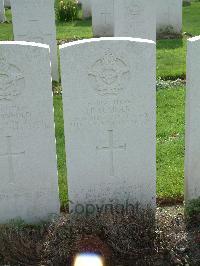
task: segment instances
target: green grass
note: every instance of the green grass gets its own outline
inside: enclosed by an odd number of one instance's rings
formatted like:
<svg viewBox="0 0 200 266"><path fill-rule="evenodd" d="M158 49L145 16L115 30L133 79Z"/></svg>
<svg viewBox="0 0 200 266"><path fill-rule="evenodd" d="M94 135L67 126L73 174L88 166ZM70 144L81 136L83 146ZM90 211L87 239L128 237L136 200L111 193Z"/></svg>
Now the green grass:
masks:
<svg viewBox="0 0 200 266"><path fill-rule="evenodd" d="M163 79L176 79L180 77L182 78L186 76L186 39L180 40L177 39L173 40L159 40L157 43L157 77L161 77ZM193 36L200 35L200 25L199 21L200 15L200 2L192 2L190 6L183 7L183 31Z"/></svg>
<svg viewBox="0 0 200 266"><path fill-rule="evenodd" d="M91 19L84 19L86 20L81 19L82 17L82 12L80 9L78 17L79 19L73 22L61 23L57 22L56 24L57 32L57 39L60 40L70 40L77 39L92 38L93 34L92 33L92 23Z"/></svg>
<svg viewBox="0 0 200 266"><path fill-rule="evenodd" d="M89 20L78 20L74 22L63 23L57 24L57 39L60 40L71 40L75 38L92 38L92 33L91 20L87 19Z"/></svg>
<svg viewBox="0 0 200 266"><path fill-rule="evenodd" d="M62 100L61 96L54 96L54 110L56 130L56 142L57 150L58 170L59 180L60 198L62 206L65 206L67 202L67 179L66 162L65 149L64 130L63 112L62 105Z"/></svg>
<svg viewBox="0 0 200 266"><path fill-rule="evenodd" d="M6 11L6 17L8 22L0 24L0 41L9 41L13 40L13 28L11 22L11 11L12 10L8 9Z"/></svg>
<svg viewBox="0 0 200 266"><path fill-rule="evenodd" d="M186 42L188 42L184 39L179 39L177 40L159 40L157 43L157 77L161 77L161 78L166 80L169 79L185 78L186 74Z"/></svg>
<svg viewBox="0 0 200 266"><path fill-rule="evenodd" d="M171 89L159 90L157 93L157 195L160 197L178 197L183 195L184 157L184 106L185 90L183 86L177 89ZM157 43L157 76L166 79L175 79L179 77L185 77L186 65L186 37L182 40L178 39L172 40L159 40ZM65 205L67 201L67 180L65 151L62 109L62 101L61 96L54 96L57 148L60 195L62 205ZM57 23L57 39L61 40L65 39L84 38L92 38L91 20L78 20L70 23ZM191 6L183 7L183 31L189 33L194 36L200 34L200 25L199 21L200 13L200 2L193 2ZM0 24L0 40L13 40L12 24ZM11 21L11 13L8 9L6 13L8 20Z"/></svg>
<svg viewBox="0 0 200 266"><path fill-rule="evenodd" d="M157 93L157 195L160 197L168 197L183 196L184 169L184 123L185 119L184 116L185 94L185 90L183 87L178 89L171 89L159 90Z"/></svg>
<svg viewBox="0 0 200 266"><path fill-rule="evenodd" d="M191 5L183 8L183 31L189 33L193 36L200 35L200 25L199 21L200 15L200 2L192 2Z"/></svg>

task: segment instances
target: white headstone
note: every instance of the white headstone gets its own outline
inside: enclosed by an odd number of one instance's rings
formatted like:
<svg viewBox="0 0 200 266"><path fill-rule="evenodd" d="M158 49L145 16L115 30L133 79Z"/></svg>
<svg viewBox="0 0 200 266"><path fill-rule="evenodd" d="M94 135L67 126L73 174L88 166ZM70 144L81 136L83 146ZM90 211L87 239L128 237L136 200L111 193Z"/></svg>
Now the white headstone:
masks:
<svg viewBox="0 0 200 266"><path fill-rule="evenodd" d="M114 0L114 35L117 37L131 37L148 39L156 41L156 20L155 1L153 0Z"/></svg>
<svg viewBox="0 0 200 266"><path fill-rule="evenodd" d="M200 169L200 165L199 161L200 155L200 114L200 92L199 88L200 80L200 63L200 36L188 39L187 70L187 82L186 105L186 137L185 167L185 197L186 201L194 199L200 197L200 175L199 177Z"/></svg>
<svg viewBox="0 0 200 266"><path fill-rule="evenodd" d="M56 38L55 16L54 5L54 0L39 0L35 1L31 0L11 0L12 10L12 16L14 35L15 40L20 41L27 41L41 43L50 45L51 52L52 74L52 78L57 81L59 80L58 69L57 45Z"/></svg>
<svg viewBox="0 0 200 266"><path fill-rule="evenodd" d="M114 0L92 0L92 19L93 35L96 37L110 37L114 36Z"/></svg>
<svg viewBox="0 0 200 266"><path fill-rule="evenodd" d="M81 0L79 1L82 5L82 10L84 19L85 18L91 17L92 16L91 5L91 0Z"/></svg>
<svg viewBox="0 0 200 266"><path fill-rule="evenodd" d="M65 131L67 154L68 184L70 204L70 209L76 209L77 204L98 204L103 205L116 200L121 203L138 201L142 204L155 204L156 186L156 164L155 149L156 145L155 110L156 103L155 74L155 42L146 40L127 38L101 38L75 42L64 45L60 47L64 113Z"/></svg>
<svg viewBox="0 0 200 266"><path fill-rule="evenodd" d="M0 0L0 22L4 22L5 20L5 13L4 4L4 0Z"/></svg>
<svg viewBox="0 0 200 266"><path fill-rule="evenodd" d="M16 219L20 218L26 222L37 222L48 219L53 214L59 214L59 208L58 183L57 173L55 137L51 77L49 46L23 42L0 42L0 170L0 223L5 223L11 219Z"/></svg>
<svg viewBox="0 0 200 266"><path fill-rule="evenodd" d="M157 20L157 32L158 34L168 32L170 33L181 34L182 30L182 0L156 0L156 4L157 8L156 7L157 16L156 14Z"/></svg>

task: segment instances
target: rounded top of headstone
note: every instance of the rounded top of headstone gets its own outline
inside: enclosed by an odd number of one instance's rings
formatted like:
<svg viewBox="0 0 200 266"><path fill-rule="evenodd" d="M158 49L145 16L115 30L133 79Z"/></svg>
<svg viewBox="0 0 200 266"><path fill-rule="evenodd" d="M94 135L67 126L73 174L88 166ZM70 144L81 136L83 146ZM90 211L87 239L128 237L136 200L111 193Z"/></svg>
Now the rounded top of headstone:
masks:
<svg viewBox="0 0 200 266"><path fill-rule="evenodd" d="M33 42L19 41L0 41L0 45L14 45L12 46L16 45L31 46L33 46L43 48L49 48L49 45L45 44L37 43Z"/></svg>
<svg viewBox="0 0 200 266"><path fill-rule="evenodd" d="M104 37L100 38L96 38L80 40L63 44L64 45L60 45L59 48L62 49L64 48L73 46L82 44L98 42L109 41L114 41L112 42L121 41L125 41L141 43L146 43L155 44L155 42L151 40L139 38L123 37Z"/></svg>
<svg viewBox="0 0 200 266"><path fill-rule="evenodd" d="M200 36L194 36L196 37L189 38L188 41L191 42L200 41Z"/></svg>

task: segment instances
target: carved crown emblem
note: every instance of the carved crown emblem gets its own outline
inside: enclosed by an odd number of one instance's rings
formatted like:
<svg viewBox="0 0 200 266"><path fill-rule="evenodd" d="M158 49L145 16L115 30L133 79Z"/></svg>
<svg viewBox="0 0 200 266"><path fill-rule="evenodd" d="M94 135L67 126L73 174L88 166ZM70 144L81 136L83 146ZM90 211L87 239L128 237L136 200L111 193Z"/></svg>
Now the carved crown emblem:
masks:
<svg viewBox="0 0 200 266"><path fill-rule="evenodd" d="M138 15L142 12L143 8L141 5L140 3L140 5L136 3L135 4L131 6L128 10L129 10L129 14L133 16L137 16Z"/></svg>
<svg viewBox="0 0 200 266"><path fill-rule="evenodd" d="M112 52L108 51L107 51L104 56L96 61L92 66L89 72L89 77L90 77L92 81L96 91L101 95L116 95L125 88L125 83L130 73L128 66L123 60L115 56Z"/></svg>
<svg viewBox="0 0 200 266"><path fill-rule="evenodd" d="M24 78L19 68L12 64L9 64L6 60L5 58L0 57L0 100L12 100L12 99L20 94L24 86Z"/></svg>

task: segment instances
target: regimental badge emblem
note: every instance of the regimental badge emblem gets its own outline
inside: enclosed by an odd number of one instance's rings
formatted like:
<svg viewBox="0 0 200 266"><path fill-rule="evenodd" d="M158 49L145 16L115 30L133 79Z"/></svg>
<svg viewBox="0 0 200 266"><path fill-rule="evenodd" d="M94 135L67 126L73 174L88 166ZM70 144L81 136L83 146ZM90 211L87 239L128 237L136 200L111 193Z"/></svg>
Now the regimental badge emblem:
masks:
<svg viewBox="0 0 200 266"><path fill-rule="evenodd" d="M136 3L137 4L131 5L133 6L128 9L129 11L129 15L133 17L134 18L140 15L142 12L144 8L140 5Z"/></svg>
<svg viewBox="0 0 200 266"><path fill-rule="evenodd" d="M0 100L5 100L9 101L12 100L16 97L21 94L25 86L25 80L23 75L19 68L13 64L8 63L5 58L0 57Z"/></svg>
<svg viewBox="0 0 200 266"><path fill-rule="evenodd" d="M94 86L97 93L101 95L116 95L126 88L127 84L127 80L129 79L130 73L129 68L127 64L124 60L116 56L110 51L108 50L103 57L97 60L92 66L88 74Z"/></svg>

